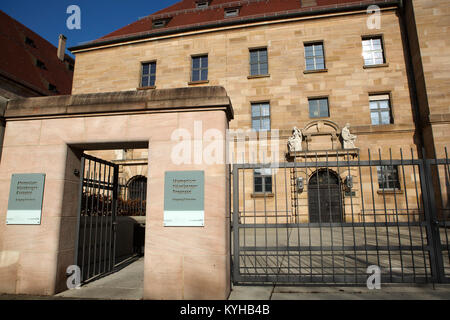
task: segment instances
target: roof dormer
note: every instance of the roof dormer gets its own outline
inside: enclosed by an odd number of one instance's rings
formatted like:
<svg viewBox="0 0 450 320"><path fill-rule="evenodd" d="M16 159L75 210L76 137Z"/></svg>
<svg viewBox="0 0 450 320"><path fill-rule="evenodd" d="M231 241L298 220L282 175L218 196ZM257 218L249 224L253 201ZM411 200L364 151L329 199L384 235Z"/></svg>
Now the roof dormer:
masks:
<svg viewBox="0 0 450 320"><path fill-rule="evenodd" d="M196 8L201 9L207 8L209 5L211 1L212 0L196 0L195 2L196 4Z"/></svg>

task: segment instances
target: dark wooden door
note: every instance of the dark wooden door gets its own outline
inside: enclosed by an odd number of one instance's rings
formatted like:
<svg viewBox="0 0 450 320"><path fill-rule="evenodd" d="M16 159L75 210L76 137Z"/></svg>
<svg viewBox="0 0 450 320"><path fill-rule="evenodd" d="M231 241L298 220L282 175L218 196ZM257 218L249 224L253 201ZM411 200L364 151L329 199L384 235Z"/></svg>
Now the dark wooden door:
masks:
<svg viewBox="0 0 450 320"><path fill-rule="evenodd" d="M311 177L309 184L308 191L309 219L310 223L327 222L342 222L342 204L339 180L334 173L325 171L320 171Z"/></svg>

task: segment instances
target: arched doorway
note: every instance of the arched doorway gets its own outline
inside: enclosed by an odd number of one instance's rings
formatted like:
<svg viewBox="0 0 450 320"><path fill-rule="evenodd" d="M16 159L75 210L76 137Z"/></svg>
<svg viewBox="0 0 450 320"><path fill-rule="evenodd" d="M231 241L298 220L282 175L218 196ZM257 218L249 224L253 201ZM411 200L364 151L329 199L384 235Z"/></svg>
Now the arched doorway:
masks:
<svg viewBox="0 0 450 320"><path fill-rule="evenodd" d="M310 223L327 222L342 222L342 203L340 181L338 175L331 170L323 169L319 169L310 178L308 186L308 195L309 219Z"/></svg>

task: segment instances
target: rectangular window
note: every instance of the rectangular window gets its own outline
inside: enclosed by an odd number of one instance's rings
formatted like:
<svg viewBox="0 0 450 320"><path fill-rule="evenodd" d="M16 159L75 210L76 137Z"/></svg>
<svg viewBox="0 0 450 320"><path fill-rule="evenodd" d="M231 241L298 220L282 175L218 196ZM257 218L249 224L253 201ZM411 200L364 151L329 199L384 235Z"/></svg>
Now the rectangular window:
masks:
<svg viewBox="0 0 450 320"><path fill-rule="evenodd" d="M309 112L310 118L314 118L329 117L329 113L328 98L315 98L313 99L308 99L309 105Z"/></svg>
<svg viewBox="0 0 450 320"><path fill-rule="evenodd" d="M381 95L370 95L369 99L371 116L371 123L374 125L390 124L394 122L393 121L391 114L390 100L388 94Z"/></svg>
<svg viewBox="0 0 450 320"><path fill-rule="evenodd" d="M379 187L381 189L400 189L400 183L398 173L398 167L395 165L391 166L377 166L377 171Z"/></svg>
<svg viewBox="0 0 450 320"><path fill-rule="evenodd" d="M155 86L156 74L156 62L151 62L147 63L142 63L142 70L141 87L148 87Z"/></svg>
<svg viewBox="0 0 450 320"><path fill-rule="evenodd" d="M305 54L306 70L320 70L325 69L324 50L322 41L317 43L305 44Z"/></svg>
<svg viewBox="0 0 450 320"><path fill-rule="evenodd" d="M382 39L381 35L376 37L371 37L363 38L362 42L363 52L364 64L367 66L383 64L385 63L385 60Z"/></svg>
<svg viewBox="0 0 450 320"><path fill-rule="evenodd" d="M250 75L254 76L255 75L267 75L268 73L268 57L267 48L263 48L259 49L254 49L250 50Z"/></svg>
<svg viewBox="0 0 450 320"><path fill-rule="evenodd" d="M192 70L191 81L204 81L208 80L208 57L209 56L206 55L202 56L196 56L192 57Z"/></svg>
<svg viewBox="0 0 450 320"><path fill-rule="evenodd" d="M270 168L262 168L258 169L254 169L254 193L272 193L272 173Z"/></svg>
<svg viewBox="0 0 450 320"><path fill-rule="evenodd" d="M270 129L270 107L269 103L252 103L251 107L252 109L252 129L256 131L269 131Z"/></svg>

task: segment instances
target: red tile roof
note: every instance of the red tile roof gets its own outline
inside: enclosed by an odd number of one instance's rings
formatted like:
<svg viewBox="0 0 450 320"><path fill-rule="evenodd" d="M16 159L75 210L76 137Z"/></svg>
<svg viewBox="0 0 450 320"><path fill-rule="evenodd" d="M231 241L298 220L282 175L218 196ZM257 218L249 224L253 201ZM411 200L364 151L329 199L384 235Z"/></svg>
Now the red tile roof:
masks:
<svg viewBox="0 0 450 320"><path fill-rule="evenodd" d="M73 71L69 70L65 62L60 61L57 56L57 48L46 40L0 10L0 45L2 49L0 51L0 74L33 90L43 95L71 94ZM36 65L37 60L43 61L45 68L41 68ZM49 90L49 84L56 86L57 92ZM73 65L74 61L70 56L66 55L67 61ZM27 37L32 40L34 45L27 44L25 41Z"/></svg>
<svg viewBox="0 0 450 320"><path fill-rule="evenodd" d="M221 0L210 0L207 8L201 9L196 7L196 3L200 0L183 0L175 4L139 20L113 32L101 38L86 44L72 48L70 49L75 49L95 46L110 40L116 42L134 36L143 36L165 32L176 32L187 27L199 27L216 23L245 22L242 20L253 18L261 18L285 14L307 13L313 11L329 9L344 9L354 5L386 4L396 2L395 0L243 0L239 1ZM239 7L240 11L238 17L224 18L224 8ZM161 19L168 19L167 26L156 28L152 27L152 22Z"/></svg>

